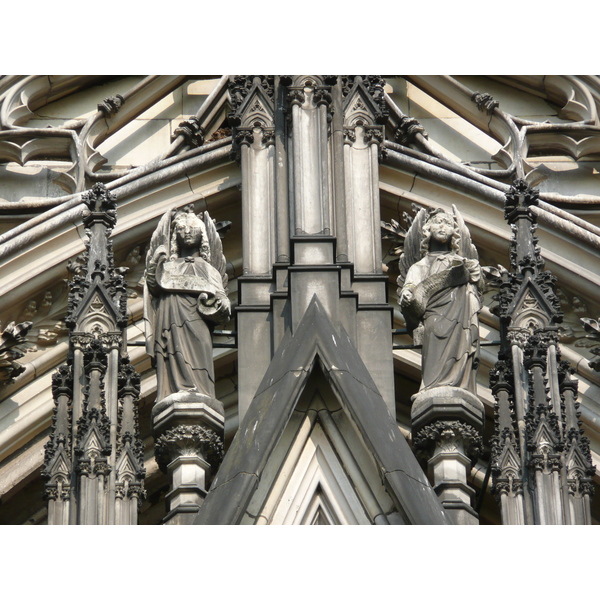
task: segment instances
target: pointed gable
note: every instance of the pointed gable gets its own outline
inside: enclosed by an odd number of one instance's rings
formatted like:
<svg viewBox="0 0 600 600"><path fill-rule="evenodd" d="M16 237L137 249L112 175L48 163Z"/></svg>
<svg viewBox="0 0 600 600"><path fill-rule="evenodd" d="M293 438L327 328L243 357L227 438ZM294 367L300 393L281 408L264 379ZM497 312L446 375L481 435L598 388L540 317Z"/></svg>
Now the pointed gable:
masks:
<svg viewBox="0 0 600 600"><path fill-rule="evenodd" d="M310 374L318 362L347 419L351 422L375 464L380 478L402 521L412 524L448 524L445 512L392 417L356 349L345 331L336 329L315 296L294 335L287 334L281 343L220 468L196 520L196 524L236 524L242 522L248 506L262 479L267 462L278 445L297 406Z"/></svg>

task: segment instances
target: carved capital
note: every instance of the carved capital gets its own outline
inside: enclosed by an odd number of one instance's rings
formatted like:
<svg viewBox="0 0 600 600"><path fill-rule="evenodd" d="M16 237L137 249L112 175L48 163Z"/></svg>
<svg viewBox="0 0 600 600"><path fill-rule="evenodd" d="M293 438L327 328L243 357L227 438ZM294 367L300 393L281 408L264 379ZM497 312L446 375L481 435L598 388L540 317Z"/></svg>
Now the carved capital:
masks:
<svg viewBox="0 0 600 600"><path fill-rule="evenodd" d="M516 346L520 347L522 349L524 348L531 334L530 330L524 329L515 329L507 331L507 338L510 344Z"/></svg>
<svg viewBox="0 0 600 600"><path fill-rule="evenodd" d="M262 142L265 147L267 146L274 145L275 143L275 132L274 128L266 128L262 130Z"/></svg>
<svg viewBox="0 0 600 600"><path fill-rule="evenodd" d="M582 497L586 495L590 497L594 496L595 490L593 480L584 476L580 473L576 473L572 474L570 473L567 480L569 493L576 497Z"/></svg>
<svg viewBox="0 0 600 600"><path fill-rule="evenodd" d="M312 94L308 94L312 96L312 101L315 106L326 106L327 110L327 120L330 121L334 111L333 104L333 100L330 86L319 85L317 81L307 80L304 84L288 88L287 100L290 107L296 105L303 106L307 101L307 90L312 90ZM288 119L291 125L291 110Z"/></svg>
<svg viewBox="0 0 600 600"><path fill-rule="evenodd" d="M326 105L330 111L333 112L332 103L333 99L332 98L331 92L329 87L319 87L314 90L313 98L315 106Z"/></svg>
<svg viewBox="0 0 600 600"><path fill-rule="evenodd" d="M560 454L542 453L538 453L533 455L532 455L529 461L529 467L535 471L546 472L559 472L562 466L562 463Z"/></svg>
<svg viewBox="0 0 600 600"><path fill-rule="evenodd" d="M356 141L356 134L355 129L351 128L344 128L343 133L344 139L344 143L347 144L351 145L355 143Z"/></svg>
<svg viewBox="0 0 600 600"><path fill-rule="evenodd" d="M110 332L112 333L104 333L100 334L99 338L105 351L109 351L115 349L119 349L121 346L123 341L122 334L118 333Z"/></svg>
<svg viewBox="0 0 600 600"><path fill-rule="evenodd" d="M115 484L115 492L116 498L123 499L133 499L137 500L138 506L139 508L147 495L142 483L127 479Z"/></svg>
<svg viewBox="0 0 600 600"><path fill-rule="evenodd" d="M175 458L183 456L198 456L208 462L215 470L223 457L224 449L221 437L211 429L198 425L178 425L159 436L155 443L155 458L161 470L167 473L167 467Z"/></svg>
<svg viewBox="0 0 600 600"><path fill-rule="evenodd" d="M112 470L105 457L93 455L89 458L80 459L77 463L76 472L81 475L91 478L94 478L98 476L108 476Z"/></svg>
<svg viewBox="0 0 600 600"><path fill-rule="evenodd" d="M238 129L234 137L235 144L239 146L244 145L252 145L254 142L254 134L252 129Z"/></svg>
<svg viewBox="0 0 600 600"><path fill-rule="evenodd" d="M380 126L374 126L370 127L364 127L364 140L366 144L383 144L384 138L383 128Z"/></svg>
<svg viewBox="0 0 600 600"><path fill-rule="evenodd" d="M500 478L496 480L493 486L492 491L493 494L514 496L523 493L523 483L522 479L511 476L507 478Z"/></svg>
<svg viewBox="0 0 600 600"><path fill-rule="evenodd" d="M305 92L303 88L298 88L294 87L289 89L287 95L287 100L290 105L291 106L295 105L302 106L306 100Z"/></svg>
<svg viewBox="0 0 600 600"><path fill-rule="evenodd" d="M71 486L65 481L59 480L59 481L52 483L47 484L44 490L43 498L44 500L65 501L69 499L71 490Z"/></svg>

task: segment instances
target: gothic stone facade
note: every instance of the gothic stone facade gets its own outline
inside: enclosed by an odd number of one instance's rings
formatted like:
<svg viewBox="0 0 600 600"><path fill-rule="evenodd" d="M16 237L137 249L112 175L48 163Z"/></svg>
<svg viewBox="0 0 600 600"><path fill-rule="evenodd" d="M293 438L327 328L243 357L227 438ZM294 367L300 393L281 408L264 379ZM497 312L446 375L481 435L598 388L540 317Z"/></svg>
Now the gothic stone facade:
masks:
<svg viewBox="0 0 600 600"><path fill-rule="evenodd" d="M199 77L7 76L0 83L0 523L301 523L306 524L501 523L597 523L600 518L597 465L600 452L600 314L599 125L600 81L595 77L314 76ZM215 397L192 409L187 405L156 411L157 371L147 351L144 317L145 256L162 215L186 208L214 219L221 237L233 320L211 328ZM418 215L455 207L471 237L485 282L479 314L479 350L472 398L459 389L419 400L422 350L399 303L397 282L410 229Z"/></svg>

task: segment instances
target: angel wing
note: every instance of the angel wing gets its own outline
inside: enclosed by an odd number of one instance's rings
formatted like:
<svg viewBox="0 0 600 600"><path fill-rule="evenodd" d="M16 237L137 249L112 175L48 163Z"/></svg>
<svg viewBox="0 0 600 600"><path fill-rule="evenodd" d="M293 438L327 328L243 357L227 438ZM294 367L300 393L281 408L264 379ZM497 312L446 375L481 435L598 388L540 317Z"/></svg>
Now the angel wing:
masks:
<svg viewBox="0 0 600 600"><path fill-rule="evenodd" d="M165 248L167 257L170 256L170 234L173 212L174 211L170 210L161 217L156 229L153 234L149 245L146 257L146 273L156 259L156 251L161 245ZM144 316L146 339L146 348L149 355L154 359L154 342L156 313L155 300L149 290L147 282L144 281L143 293L144 307Z"/></svg>
<svg viewBox="0 0 600 600"><path fill-rule="evenodd" d="M171 227L173 214L174 210L168 210L161 218L151 238L146 257L146 269L154 258L156 251L161 245L165 247L168 258L170 255L170 251Z"/></svg>
<svg viewBox="0 0 600 600"><path fill-rule="evenodd" d="M478 253L471 239L470 233L460 213L453 203L452 208L453 212L459 231L461 239L459 251L459 254L465 258L478 260Z"/></svg>
<svg viewBox="0 0 600 600"><path fill-rule="evenodd" d="M224 289L226 294L228 293L228 276L226 272L226 260L223 252L221 239L216 228L215 222L210 216L208 211L204 211L201 218L203 219L205 225L208 243L210 247L210 264L221 274Z"/></svg>
<svg viewBox="0 0 600 600"><path fill-rule="evenodd" d="M403 287L408 271L412 265L422 258L421 253L422 229L428 217L428 212L425 208L421 208L414 219L406 235L404 242L403 252L400 257L398 266L400 274L396 281L400 289Z"/></svg>

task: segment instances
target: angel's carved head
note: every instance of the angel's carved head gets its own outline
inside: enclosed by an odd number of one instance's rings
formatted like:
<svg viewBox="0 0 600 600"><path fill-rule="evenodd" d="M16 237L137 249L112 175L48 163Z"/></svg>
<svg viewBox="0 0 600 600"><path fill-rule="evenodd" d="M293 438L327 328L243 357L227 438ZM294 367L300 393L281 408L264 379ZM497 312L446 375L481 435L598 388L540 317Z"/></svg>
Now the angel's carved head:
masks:
<svg viewBox="0 0 600 600"><path fill-rule="evenodd" d="M422 231L421 254L423 256L429 252L432 239L440 244L447 245L449 251L458 253L460 246L460 234L458 226L453 215L444 211L443 209L437 209L431 213L423 227Z"/></svg>
<svg viewBox="0 0 600 600"><path fill-rule="evenodd" d="M184 254L188 255L192 252L199 251L199 256L208 261L210 260L210 247L207 240L206 229L203 221L191 211L178 211L173 219L171 245L171 259L176 258Z"/></svg>

